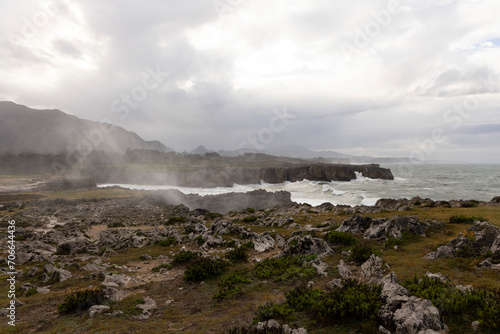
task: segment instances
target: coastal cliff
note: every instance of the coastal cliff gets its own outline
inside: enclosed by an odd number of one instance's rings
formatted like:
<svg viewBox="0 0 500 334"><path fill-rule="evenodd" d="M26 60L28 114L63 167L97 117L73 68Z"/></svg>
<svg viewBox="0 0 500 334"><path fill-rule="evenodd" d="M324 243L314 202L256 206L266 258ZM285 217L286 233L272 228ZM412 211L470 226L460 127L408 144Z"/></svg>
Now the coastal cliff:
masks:
<svg viewBox="0 0 500 334"><path fill-rule="evenodd" d="M294 182L306 179L312 181L350 181L356 178L356 171L366 178L394 180L390 169L382 168L377 164L363 165L348 165L316 164L309 165L278 167L266 167L262 168L250 167L195 167L173 168L162 168L146 171L125 167L101 168L92 175L98 183L121 183L144 184L163 184L176 186L205 187L231 186L235 184L257 184L262 181L268 183L275 184L287 181Z"/></svg>

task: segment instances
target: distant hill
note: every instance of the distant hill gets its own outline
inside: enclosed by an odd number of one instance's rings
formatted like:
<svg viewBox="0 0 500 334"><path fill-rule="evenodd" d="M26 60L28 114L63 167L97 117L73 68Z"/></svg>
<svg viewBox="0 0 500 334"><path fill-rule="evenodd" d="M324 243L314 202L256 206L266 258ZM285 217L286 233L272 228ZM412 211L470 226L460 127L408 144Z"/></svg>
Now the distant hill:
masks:
<svg viewBox="0 0 500 334"><path fill-rule="evenodd" d="M170 148L158 141L145 141L135 133L117 126L81 119L58 110L37 110L10 102L0 102L0 153L27 153L56 154L72 152L79 150L88 151L89 150L125 153L129 149L144 149L171 152Z"/></svg>
<svg viewBox="0 0 500 334"><path fill-rule="evenodd" d="M212 153L216 151L210 150L209 150L202 145L200 145L194 150L189 152L189 154L198 155L205 155L207 153Z"/></svg>

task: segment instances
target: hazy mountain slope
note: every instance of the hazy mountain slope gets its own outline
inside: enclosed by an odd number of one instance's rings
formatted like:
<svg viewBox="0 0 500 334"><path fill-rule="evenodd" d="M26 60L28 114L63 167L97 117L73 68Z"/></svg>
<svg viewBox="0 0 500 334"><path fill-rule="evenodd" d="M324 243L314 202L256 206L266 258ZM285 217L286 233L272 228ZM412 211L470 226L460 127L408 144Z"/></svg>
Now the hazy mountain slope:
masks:
<svg viewBox="0 0 500 334"><path fill-rule="evenodd" d="M114 152L124 152L128 149L151 149L168 152L172 150L158 141L145 141L136 134L116 126L81 119L58 110L36 110L10 102L0 102L0 153L18 153L31 152L45 154L49 153L54 154L72 152L79 150L83 151L94 150Z"/></svg>

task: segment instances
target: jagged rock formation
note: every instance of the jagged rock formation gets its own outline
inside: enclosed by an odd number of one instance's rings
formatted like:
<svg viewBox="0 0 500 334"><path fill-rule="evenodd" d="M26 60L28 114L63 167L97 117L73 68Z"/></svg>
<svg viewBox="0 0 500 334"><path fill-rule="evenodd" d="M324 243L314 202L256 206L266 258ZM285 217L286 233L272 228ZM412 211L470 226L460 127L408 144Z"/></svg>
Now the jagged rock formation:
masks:
<svg viewBox="0 0 500 334"><path fill-rule="evenodd" d="M395 329L395 334L408 334L406 333L423 334L440 333L447 330L447 326L442 322L439 310L428 300L423 299L411 296L407 289L397 283L396 275L393 272L383 278L381 282L382 286L382 294L383 306L377 315L387 328Z"/></svg>
<svg viewBox="0 0 500 334"><path fill-rule="evenodd" d="M98 174L93 175L98 182L107 183L165 184L178 186L201 187L231 186L235 184L258 184L262 181L273 184L282 183L286 181L296 182L306 179L312 181L350 181L356 179L356 171L368 178L393 180L394 178L390 170L385 168L381 168L378 164L359 165L309 164L296 166L274 167L261 167L255 166L249 167L241 166L233 167L229 166L219 167L211 167L171 168L159 171L143 171L125 168L100 169Z"/></svg>
<svg viewBox="0 0 500 334"><path fill-rule="evenodd" d="M389 238L402 239L403 235L403 232L420 235L424 235L426 228L419 221L417 217L406 216L404 217L397 216L390 219L385 218L377 219L373 219L369 217L364 217L357 215L349 219L344 221L337 231L357 234L364 233L363 237L366 239L385 239Z"/></svg>
<svg viewBox="0 0 500 334"><path fill-rule="evenodd" d="M289 238L278 256L280 257L284 256L305 255L310 255L315 254L319 256L323 256L332 252L332 250L324 240L314 238L309 235L299 236L301 235Z"/></svg>
<svg viewBox="0 0 500 334"><path fill-rule="evenodd" d="M435 259L445 257L450 257L455 256L458 251L460 255L477 255L491 252L491 257L500 259L500 228L497 227L488 222L484 222L476 221L467 231L471 234L466 236L461 234L456 238L452 240L446 245L439 247L436 252L429 253L424 257L431 259ZM485 265L490 268L487 263Z"/></svg>

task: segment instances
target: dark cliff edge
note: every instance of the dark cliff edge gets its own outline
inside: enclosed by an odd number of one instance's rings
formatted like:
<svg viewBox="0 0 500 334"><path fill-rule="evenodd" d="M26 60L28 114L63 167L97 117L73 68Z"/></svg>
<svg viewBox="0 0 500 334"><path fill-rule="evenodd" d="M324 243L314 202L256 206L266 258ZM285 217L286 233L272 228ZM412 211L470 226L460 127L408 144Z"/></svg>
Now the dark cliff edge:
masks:
<svg viewBox="0 0 500 334"><path fill-rule="evenodd" d="M294 182L306 179L312 181L350 181L357 178L356 172L367 178L393 180L394 178L390 169L382 168L377 164L363 165L343 165L317 164L313 165L257 168L253 167L199 167L167 168L147 171L123 167L104 168L94 171L91 175L99 183L159 184L177 186L200 187L217 187L224 186L229 187L235 184L258 184L262 181L268 183L275 184L287 181Z"/></svg>

